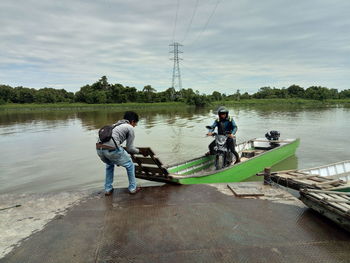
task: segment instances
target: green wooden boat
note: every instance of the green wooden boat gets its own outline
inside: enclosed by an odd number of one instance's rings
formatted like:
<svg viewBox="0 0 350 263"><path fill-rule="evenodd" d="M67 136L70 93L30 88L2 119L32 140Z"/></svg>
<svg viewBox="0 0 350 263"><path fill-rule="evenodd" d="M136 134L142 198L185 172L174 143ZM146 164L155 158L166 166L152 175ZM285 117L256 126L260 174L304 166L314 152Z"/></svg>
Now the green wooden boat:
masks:
<svg viewBox="0 0 350 263"><path fill-rule="evenodd" d="M241 160L239 163L233 164L220 170L216 170L214 164L214 156L208 155L204 155L194 159L173 165L163 166L159 159L155 157L151 149L147 148L143 148L145 153L145 149L149 149L149 154L150 158L133 156L134 162L136 166L136 177L148 180L180 184L202 184L215 183L238 182L242 181L263 170L265 167L274 165L295 154L295 152L300 143L300 139L289 139L274 141L274 144L278 143L278 146L271 146L271 141L264 138L257 138L239 144L235 147Z"/></svg>

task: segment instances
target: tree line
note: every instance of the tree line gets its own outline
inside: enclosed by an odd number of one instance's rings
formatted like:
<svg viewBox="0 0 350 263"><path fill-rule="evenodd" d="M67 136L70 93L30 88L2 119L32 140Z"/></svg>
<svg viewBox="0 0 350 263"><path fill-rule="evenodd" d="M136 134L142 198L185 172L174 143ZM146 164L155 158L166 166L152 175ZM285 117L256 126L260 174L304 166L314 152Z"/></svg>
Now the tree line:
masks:
<svg viewBox="0 0 350 263"><path fill-rule="evenodd" d="M190 89L175 90L173 87L159 93L149 85L145 86L142 90L138 90L134 87L124 86L121 84L110 84L105 75L96 82L91 85L86 85L82 87L75 93L61 89L45 88L37 90L32 88L18 87L13 87L6 85L0 85L0 104L13 103L68 103L79 102L91 104L120 103L132 102L143 103L166 102L183 102L191 105L202 106L215 101L250 99L271 99L278 98L282 99L293 98L297 98L315 100L340 99L350 99L350 89L344 90L340 92L336 89L329 89L325 87L313 86L305 89L297 85L293 85L287 88L263 87L253 94L242 93L238 90L234 93L230 95L216 91L209 95L201 94L197 91Z"/></svg>

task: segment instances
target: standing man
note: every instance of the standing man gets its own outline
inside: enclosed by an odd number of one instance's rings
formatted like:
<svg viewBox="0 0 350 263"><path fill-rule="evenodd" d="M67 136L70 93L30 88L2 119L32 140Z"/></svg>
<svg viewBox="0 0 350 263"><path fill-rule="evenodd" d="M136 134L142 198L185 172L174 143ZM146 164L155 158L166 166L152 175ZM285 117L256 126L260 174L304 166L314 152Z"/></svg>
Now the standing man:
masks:
<svg viewBox="0 0 350 263"><path fill-rule="evenodd" d="M100 158L106 165L105 186L104 184L105 191L105 195L108 196L112 194L113 190L114 166L117 165L125 167L127 172L129 183L128 189L130 194L134 194L138 192L141 188L137 187L135 175L135 167L133 163L129 153L134 154L139 153L139 149L134 147L134 140L135 136L133 128L137 125L139 118L138 114L132 111L127 111L124 115L123 119L118 121L117 123L113 125L114 127L112 131L112 138L108 141L103 143L99 140L96 144L97 153ZM121 146L124 141L126 141L126 150Z"/></svg>
<svg viewBox="0 0 350 263"><path fill-rule="evenodd" d="M213 133L216 127L218 128L218 134L221 135L228 135L227 142L226 140L227 146L236 157L237 161L239 161L239 157L235 149L235 134L237 131L237 126L235 122L232 117L229 116L229 111L224 107L220 107L218 110L218 117L211 126L207 134L208 136L212 136ZM211 155L214 155L215 139L209 146L209 150Z"/></svg>

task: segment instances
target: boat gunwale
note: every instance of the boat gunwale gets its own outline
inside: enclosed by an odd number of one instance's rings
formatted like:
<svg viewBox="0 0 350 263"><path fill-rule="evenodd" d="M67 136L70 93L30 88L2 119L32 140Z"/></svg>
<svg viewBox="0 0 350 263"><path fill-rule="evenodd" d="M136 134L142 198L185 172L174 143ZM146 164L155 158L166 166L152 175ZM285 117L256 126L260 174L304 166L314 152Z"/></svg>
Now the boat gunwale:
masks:
<svg viewBox="0 0 350 263"><path fill-rule="evenodd" d="M309 168L302 169L298 169L298 171L305 172L316 169L320 169L329 167L337 165L346 163L350 163L350 160L346 160L338 162L325 165Z"/></svg>

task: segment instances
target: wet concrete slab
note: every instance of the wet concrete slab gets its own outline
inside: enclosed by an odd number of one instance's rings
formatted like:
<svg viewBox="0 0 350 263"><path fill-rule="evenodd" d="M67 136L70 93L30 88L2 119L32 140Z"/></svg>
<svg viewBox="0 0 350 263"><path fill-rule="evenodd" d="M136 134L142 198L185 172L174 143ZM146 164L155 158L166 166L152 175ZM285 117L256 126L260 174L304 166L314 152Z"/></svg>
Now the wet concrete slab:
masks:
<svg viewBox="0 0 350 263"><path fill-rule="evenodd" d="M12 250L14 245L18 245L21 240L30 236L30 235L43 229L47 223L48 223L58 216L64 215L69 207L71 207L80 202L80 200L87 200L91 193L84 191L82 192L58 192L42 193L2 194L0 196L0 259Z"/></svg>
<svg viewBox="0 0 350 263"><path fill-rule="evenodd" d="M6 256L0 262L349 262L350 254L350 235L327 219L305 207L295 200L291 202L292 198L277 193L275 198L253 199L235 197L223 183L216 185L196 185L184 186L165 185L145 188L136 195L129 195L125 189L117 189L111 197L97 195L71 208L66 215L57 217L41 231L31 236ZM275 202L279 199L291 199L287 203ZM271 194L271 189L266 191Z"/></svg>

